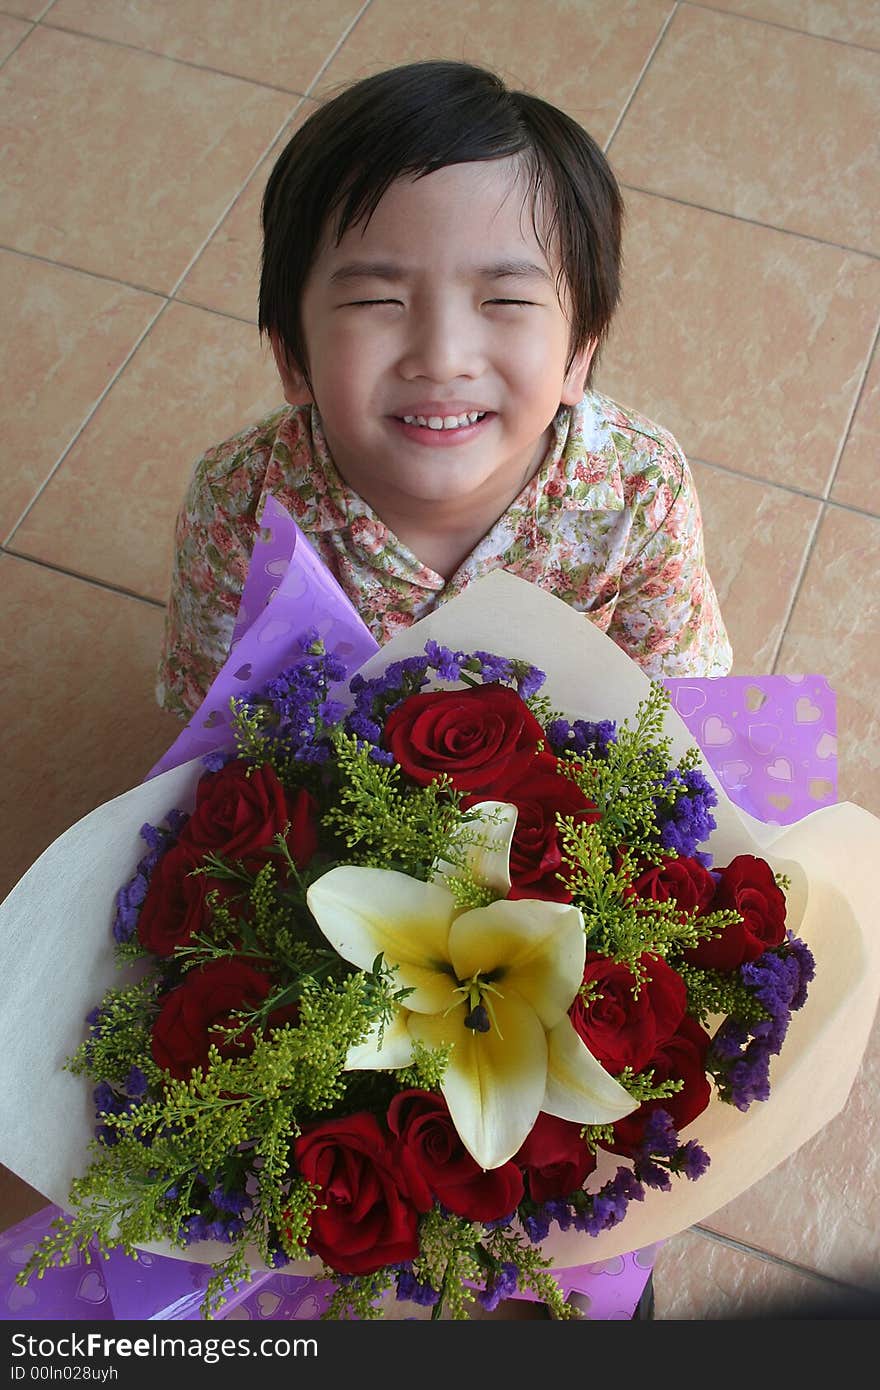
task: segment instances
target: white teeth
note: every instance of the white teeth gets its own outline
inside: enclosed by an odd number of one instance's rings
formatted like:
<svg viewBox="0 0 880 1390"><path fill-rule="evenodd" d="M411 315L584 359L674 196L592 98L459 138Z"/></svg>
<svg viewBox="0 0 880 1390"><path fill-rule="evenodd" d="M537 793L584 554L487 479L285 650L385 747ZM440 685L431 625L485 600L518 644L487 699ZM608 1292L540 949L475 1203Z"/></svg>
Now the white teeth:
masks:
<svg viewBox="0 0 880 1390"><path fill-rule="evenodd" d="M403 417L404 422L436 430L462 428L483 418L486 412L473 411L454 416L439 417L407 416Z"/></svg>

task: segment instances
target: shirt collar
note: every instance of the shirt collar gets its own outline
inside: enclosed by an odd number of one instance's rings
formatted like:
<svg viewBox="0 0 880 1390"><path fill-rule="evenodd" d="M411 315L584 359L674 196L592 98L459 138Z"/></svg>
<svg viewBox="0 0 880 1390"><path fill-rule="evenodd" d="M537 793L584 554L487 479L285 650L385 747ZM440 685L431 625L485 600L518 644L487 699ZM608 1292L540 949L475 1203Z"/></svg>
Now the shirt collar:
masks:
<svg viewBox="0 0 880 1390"><path fill-rule="evenodd" d="M537 518L548 508L585 511L622 511L625 502L620 458L601 396L588 391L574 407L561 407L552 423L553 442L535 478L536 488L535 505Z"/></svg>
<svg viewBox="0 0 880 1390"><path fill-rule="evenodd" d="M574 407L560 407L551 425L552 437L548 452L532 482L536 521L548 509L591 511L615 511L624 508L624 493L619 455L601 397L588 391ZM347 485L333 462L317 409L312 405L308 425L311 436L312 455L317 465L312 472L314 514L310 519L311 528L319 532L349 529L358 518L367 517L374 525L384 525L362 497Z"/></svg>

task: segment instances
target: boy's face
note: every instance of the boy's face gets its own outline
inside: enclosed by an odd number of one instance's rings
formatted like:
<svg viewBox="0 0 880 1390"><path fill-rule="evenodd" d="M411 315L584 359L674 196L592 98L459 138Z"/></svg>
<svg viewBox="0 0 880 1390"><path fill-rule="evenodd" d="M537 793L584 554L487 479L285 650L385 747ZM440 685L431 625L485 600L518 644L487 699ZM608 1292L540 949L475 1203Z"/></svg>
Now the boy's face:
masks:
<svg viewBox="0 0 880 1390"><path fill-rule="evenodd" d="M432 516L484 509L490 522L503 512L542 461L550 436L549 425L561 404L573 404L581 397L593 345L566 370L570 330L566 310L556 293L558 265L548 261L535 232L517 160L504 160L449 166L416 180L398 180L384 195L368 224L351 227L337 247L326 237L305 286L302 319L314 396L275 350L288 401L315 401L335 463L346 480L383 517L419 516L430 503Z"/></svg>

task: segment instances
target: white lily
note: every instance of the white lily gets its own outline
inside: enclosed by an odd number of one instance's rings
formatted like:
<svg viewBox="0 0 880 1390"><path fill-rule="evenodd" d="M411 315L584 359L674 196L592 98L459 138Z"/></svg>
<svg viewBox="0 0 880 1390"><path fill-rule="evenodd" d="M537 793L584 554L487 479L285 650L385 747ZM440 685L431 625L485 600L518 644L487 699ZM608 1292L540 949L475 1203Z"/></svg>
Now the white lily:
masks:
<svg viewBox="0 0 880 1390"><path fill-rule="evenodd" d="M426 883L395 871L343 865L325 874L310 887L307 900L317 923L340 956L367 971L379 953L396 972L396 984L412 990L380 1038L379 1031L348 1053L348 1069L398 1069L411 1063L415 1039L432 1048L453 1044L441 1086L454 1125L465 1147L484 1170L500 1166L516 1153L542 1110L582 1124L613 1122L636 1108L636 1102L602 1067L575 1032L567 1012L583 979L585 938L580 910L569 905L539 900L499 900L486 907L460 911L450 890L441 882Z"/></svg>

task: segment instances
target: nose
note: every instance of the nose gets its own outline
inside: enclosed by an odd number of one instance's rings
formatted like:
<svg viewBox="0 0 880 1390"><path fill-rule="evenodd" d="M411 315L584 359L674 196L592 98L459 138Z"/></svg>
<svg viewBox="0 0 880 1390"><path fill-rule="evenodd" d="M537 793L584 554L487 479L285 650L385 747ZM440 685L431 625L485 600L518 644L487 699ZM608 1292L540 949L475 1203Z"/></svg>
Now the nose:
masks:
<svg viewBox="0 0 880 1390"><path fill-rule="evenodd" d="M464 306L457 305L450 300L423 305L413 312L405 345L399 363L400 374L406 380L424 379L437 384L444 384L459 379L475 379L485 371L485 353L480 326Z"/></svg>

